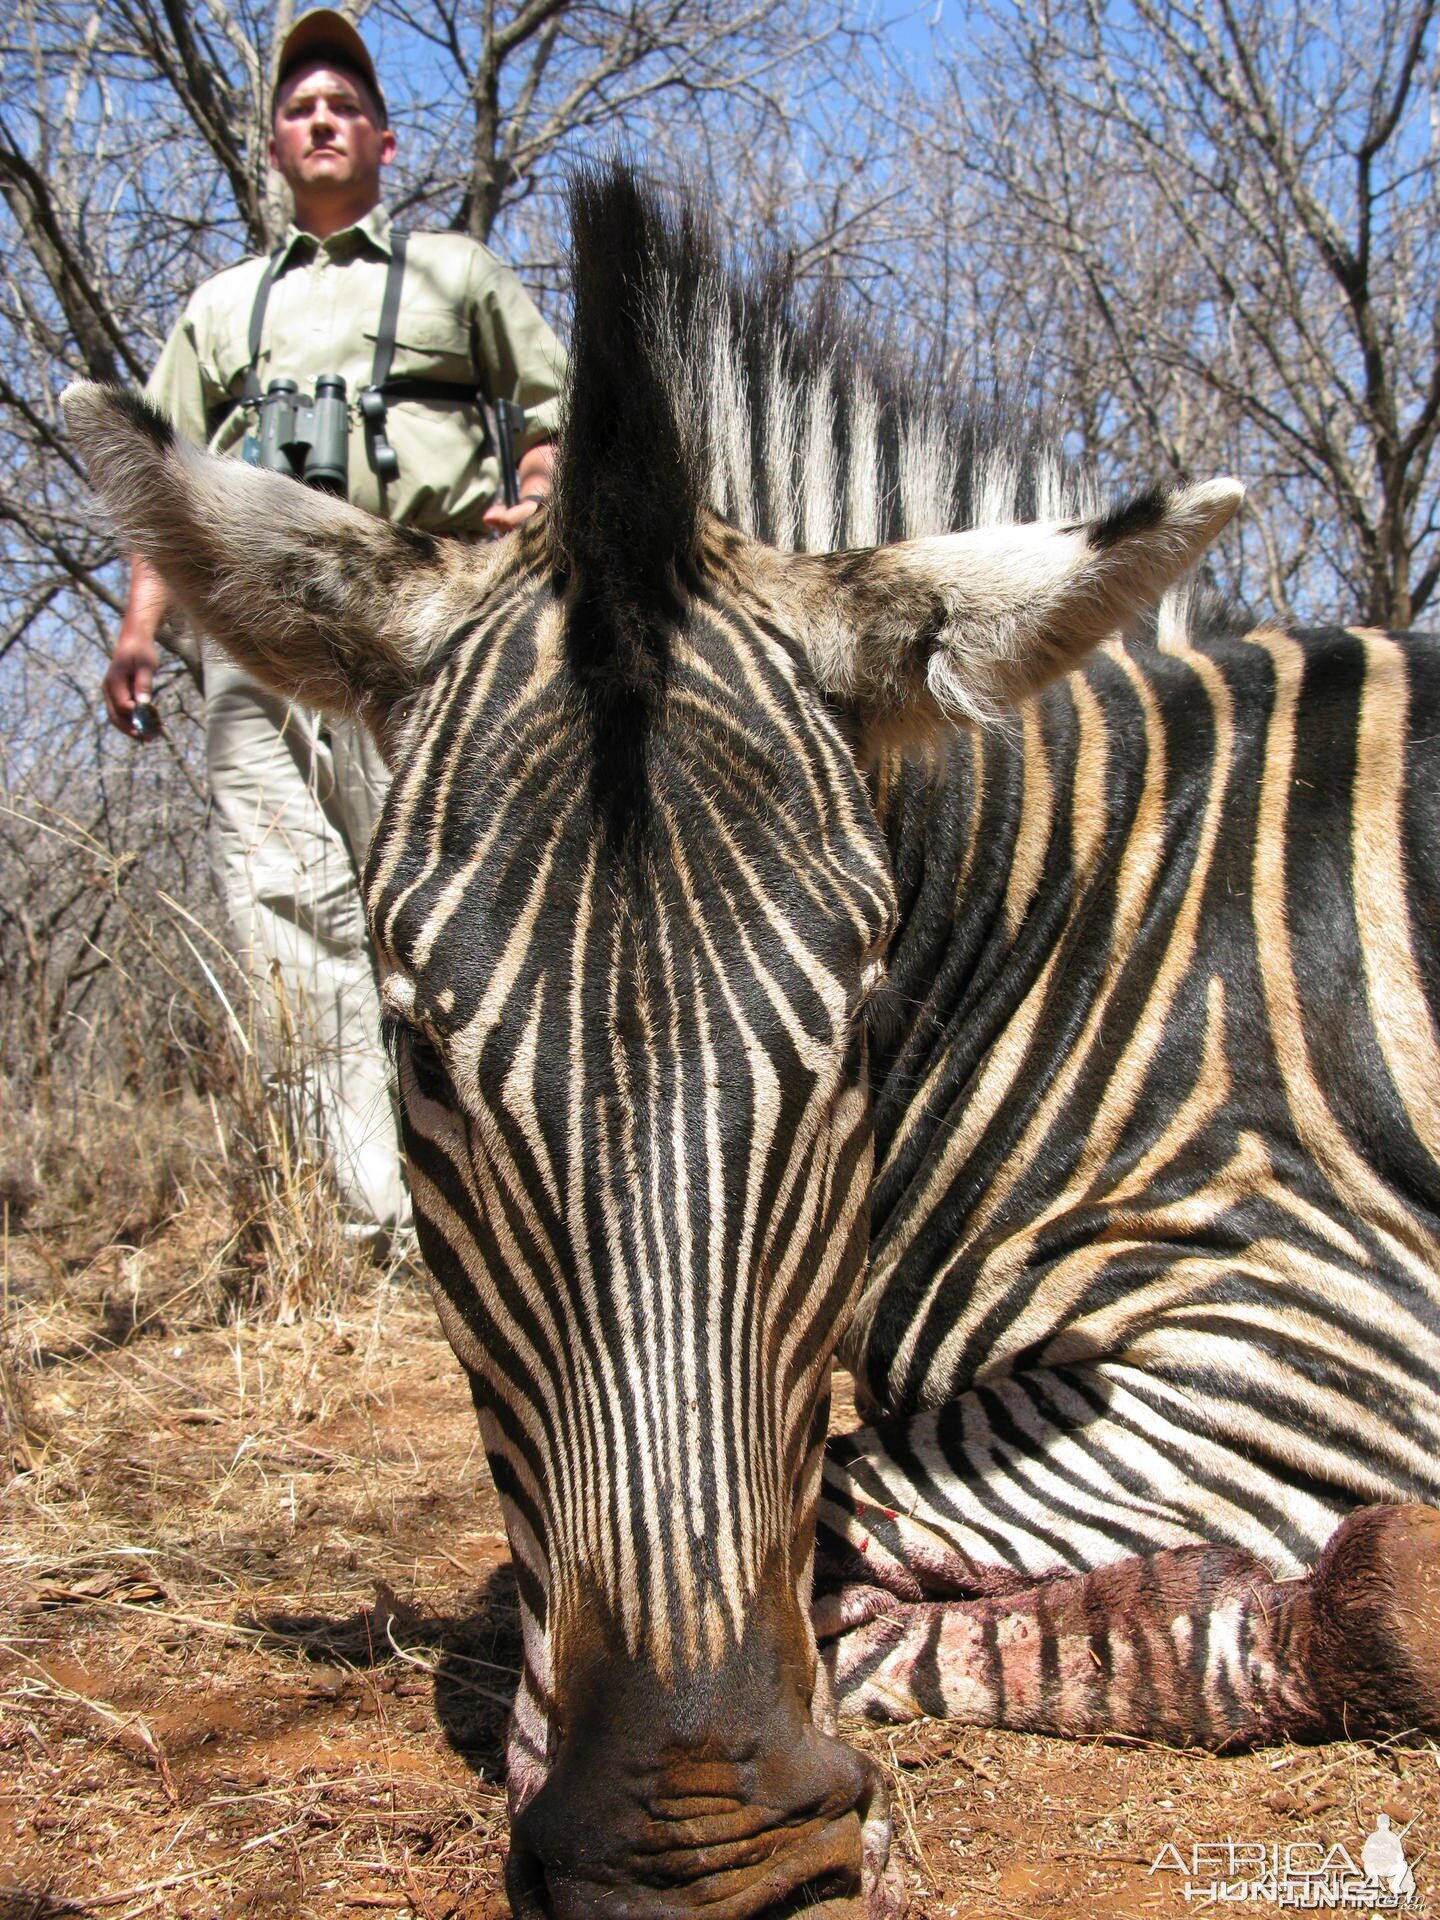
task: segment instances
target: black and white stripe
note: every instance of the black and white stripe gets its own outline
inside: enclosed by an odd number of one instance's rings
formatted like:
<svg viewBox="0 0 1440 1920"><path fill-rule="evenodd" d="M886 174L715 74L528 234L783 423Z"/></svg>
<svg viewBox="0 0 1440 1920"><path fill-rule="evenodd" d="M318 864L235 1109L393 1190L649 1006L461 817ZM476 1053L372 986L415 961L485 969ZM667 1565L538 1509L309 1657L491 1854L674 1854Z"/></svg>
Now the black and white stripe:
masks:
<svg viewBox="0 0 1440 1920"><path fill-rule="evenodd" d="M672 657L666 733L652 744L652 829L638 874L618 864L589 800L586 720L554 680L553 610L533 611L527 628L505 604L456 646L414 710L412 741L371 856L368 890L389 1010L398 1021L407 1142L424 1244L452 1336L477 1382L488 1451L505 1496L528 1615L526 1687L542 1711L554 1691L551 1607L610 1605L622 1643L666 1672L720 1660L740 1638L758 1579L789 1554L833 1333L859 1278L871 1164L853 982L890 927L889 877L851 756L833 723L814 725L794 651L731 608L706 607Z"/></svg>
<svg viewBox="0 0 1440 1920"><path fill-rule="evenodd" d="M74 418L126 530L237 657L287 691L362 709L396 769L364 884L397 1051L417 1215L445 1329L470 1374L519 1574L526 1654L511 1747L512 1895L523 1915L584 1913L645 1880L659 1850L686 1912L740 1890L734 1912L877 1887L885 1822L868 1775L813 1730L826 1698L807 1615L819 1504L820 1628L842 1707L1223 1741L1440 1719L1434 1579L1440 1491L1440 968L1433 911L1440 661L1429 643L1371 634L1206 633L1176 604L1140 643L1115 636L1192 566L1237 505L1231 482L1151 491L1098 518L1077 481L1002 415L925 396L770 287L728 283L693 214L664 215L621 169L578 188L575 353L553 510L488 556L401 541L339 504L190 456L131 403L79 395ZM821 1457L826 1386L838 1346L875 1411ZM736 1884L709 1864L736 1819L756 1841ZM702 1839L666 1824L707 1766Z"/></svg>
<svg viewBox="0 0 1440 1920"><path fill-rule="evenodd" d="M931 770L892 762L879 790L902 916L872 1065L878 1138L873 1259L846 1350L890 1420L840 1450L826 1517L836 1535L904 1561L909 1526L973 1561L1037 1574L1205 1540L1243 1546L1283 1576L1312 1567L1342 1514L1367 1502L1440 1497L1440 1088L1434 926L1418 877L1437 871L1435 736L1422 720L1440 698L1440 657L1430 643L1342 629L1296 637L1266 630L1114 649L1032 706L1018 735L962 736Z"/></svg>

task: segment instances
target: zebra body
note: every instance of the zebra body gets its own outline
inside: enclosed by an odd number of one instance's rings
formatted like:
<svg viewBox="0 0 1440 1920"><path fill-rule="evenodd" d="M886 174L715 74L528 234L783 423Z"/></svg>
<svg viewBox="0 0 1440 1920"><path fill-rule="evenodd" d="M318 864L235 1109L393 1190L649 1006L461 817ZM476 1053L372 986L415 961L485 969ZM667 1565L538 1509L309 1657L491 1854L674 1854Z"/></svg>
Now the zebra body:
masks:
<svg viewBox="0 0 1440 1920"><path fill-rule="evenodd" d="M1225 1543L1288 1580L1315 1566L1344 1515L1375 1501L1435 1502L1440 1494L1440 1078L1434 1010L1440 979L1425 877L1436 870L1434 731L1440 652L1428 638L1337 630L1300 636L1267 630L1113 649L1032 703L1017 734L959 735L938 767L892 762L877 787L901 907L886 993L872 1013L877 1156L869 1275L842 1347L878 1417L833 1445L819 1520L829 1566L909 1594L975 1592L1203 1543ZM851 1706L877 1714L960 1710L939 1681L898 1686L896 1667L934 1670L930 1619L872 1688L858 1645L838 1663ZM974 1715L998 1717L987 1693Z"/></svg>
<svg viewBox="0 0 1440 1920"><path fill-rule="evenodd" d="M191 455L137 402L87 389L70 400L73 426L119 522L197 619L263 677L308 701L362 712L395 770L364 885L396 1047L417 1216L443 1324L470 1377L517 1569L526 1650L510 1740L510 1898L520 1918L894 1912L884 1795L874 1770L833 1737L835 1709L1226 1742L1440 1721L1440 1519L1437 1494L1436 1122L1429 648L1375 635L1112 638L1195 562L1236 506L1230 482L1149 494L1102 515L1020 437L913 405L825 325L797 325L775 293L725 282L695 221L668 217L621 170L578 187L573 375L552 511L484 555L386 526L278 478ZM837 1352L857 1372L872 1424L825 1449L829 1370Z"/></svg>
<svg viewBox="0 0 1440 1920"><path fill-rule="evenodd" d="M1440 1060L1433 1009L1440 975L1425 880L1437 867L1432 801L1440 780L1429 719L1440 696L1440 657L1430 642L1339 631L1298 638L1263 630L1167 650L1117 647L1031 705L1017 734L959 735L937 773L901 763L881 779L880 808L902 905L871 1057L877 1137L870 1272L844 1350L875 1402L893 1416L953 1411L966 1395L1002 1453L1052 1424L1087 1460L1059 1473L1046 1522L1005 1539L1037 1494L1014 1479L985 1554L1038 1572L1206 1538L1234 1540L1289 1575L1313 1564L1339 1513L1376 1499L1432 1499L1440 1486ZM1146 1515L1131 1490L1106 1486L1101 1416L1120 1422L1121 1448L1170 1454L1168 1495ZM873 1488L893 1507L916 1492L904 1478Z"/></svg>

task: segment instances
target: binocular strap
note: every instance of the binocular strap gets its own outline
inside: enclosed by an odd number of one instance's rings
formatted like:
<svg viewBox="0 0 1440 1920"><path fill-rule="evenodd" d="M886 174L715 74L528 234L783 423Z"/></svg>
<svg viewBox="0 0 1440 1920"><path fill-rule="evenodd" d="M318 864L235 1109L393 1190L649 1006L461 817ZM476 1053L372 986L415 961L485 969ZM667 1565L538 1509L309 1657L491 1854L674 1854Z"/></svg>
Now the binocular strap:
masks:
<svg viewBox="0 0 1440 1920"><path fill-rule="evenodd" d="M242 386L242 398L244 402L259 402L262 397L257 371L263 333L264 322L272 286L287 246L283 241L271 254L258 284L251 312L248 333L249 364L245 373Z"/></svg>
<svg viewBox="0 0 1440 1920"><path fill-rule="evenodd" d="M406 236L392 228L390 258L377 333L370 385L359 397L360 412L364 421L371 463L381 485L382 509L388 512L386 485L400 474L398 459L386 436L384 388L389 376L395 350L406 257Z"/></svg>
<svg viewBox="0 0 1440 1920"><path fill-rule="evenodd" d="M380 482L382 513L388 513L387 485L399 477L399 460L386 435L387 400L392 397L419 401L464 399L475 403L480 398L477 385L411 377L392 382L390 375L396 347L407 250L407 235L392 228L390 254L369 384L356 397L364 429L370 463ZM270 255L256 289L248 327L249 364L243 377L240 405L259 405L263 400L257 371L270 293L287 248L284 242ZM497 441L501 448L502 490L506 503L513 504L518 498L513 445L526 417L521 407L502 401L497 408ZM209 430L212 434L236 403L230 400L209 418Z"/></svg>

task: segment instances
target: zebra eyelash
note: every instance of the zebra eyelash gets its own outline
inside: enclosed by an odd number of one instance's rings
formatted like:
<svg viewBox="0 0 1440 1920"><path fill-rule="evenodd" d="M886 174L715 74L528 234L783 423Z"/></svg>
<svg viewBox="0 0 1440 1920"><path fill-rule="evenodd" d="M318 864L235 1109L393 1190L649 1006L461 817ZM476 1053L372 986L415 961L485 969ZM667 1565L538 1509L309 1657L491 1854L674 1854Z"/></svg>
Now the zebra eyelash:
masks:
<svg viewBox="0 0 1440 1920"><path fill-rule="evenodd" d="M419 1094L428 1101L453 1101L453 1087L441 1053L433 1040L420 1028L409 1024L393 1015L387 1014L381 1018L381 1038L388 1057L399 1073L402 1042L407 1050L409 1069Z"/></svg>
<svg viewBox="0 0 1440 1920"><path fill-rule="evenodd" d="M381 1043L392 1068L398 1068L399 1046L404 1024L392 1014L382 1013L380 1020L380 1035Z"/></svg>

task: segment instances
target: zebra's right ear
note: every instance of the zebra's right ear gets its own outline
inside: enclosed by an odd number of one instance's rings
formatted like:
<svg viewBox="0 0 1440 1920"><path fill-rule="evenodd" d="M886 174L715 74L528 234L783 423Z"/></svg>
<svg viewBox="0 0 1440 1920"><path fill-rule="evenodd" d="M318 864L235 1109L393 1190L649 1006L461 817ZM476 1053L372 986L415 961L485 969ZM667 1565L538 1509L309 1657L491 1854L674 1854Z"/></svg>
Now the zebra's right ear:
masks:
<svg viewBox="0 0 1440 1920"><path fill-rule="evenodd" d="M257 678L310 706L365 719L385 745L386 720L409 693L431 649L472 611L495 564L459 544L391 524L280 475L201 453L179 438L163 415L138 396L117 388L79 382L63 395L67 423L120 538L154 566L185 613Z"/></svg>
<svg viewBox="0 0 1440 1920"><path fill-rule="evenodd" d="M1079 524L1037 523L981 528L850 553L776 556L778 591L790 599L812 663L826 689L851 708L866 730L946 718L990 722L1079 662L1102 641L1123 629L1190 569L1231 518L1244 493L1237 481L1222 479L1150 492L1100 518Z"/></svg>

